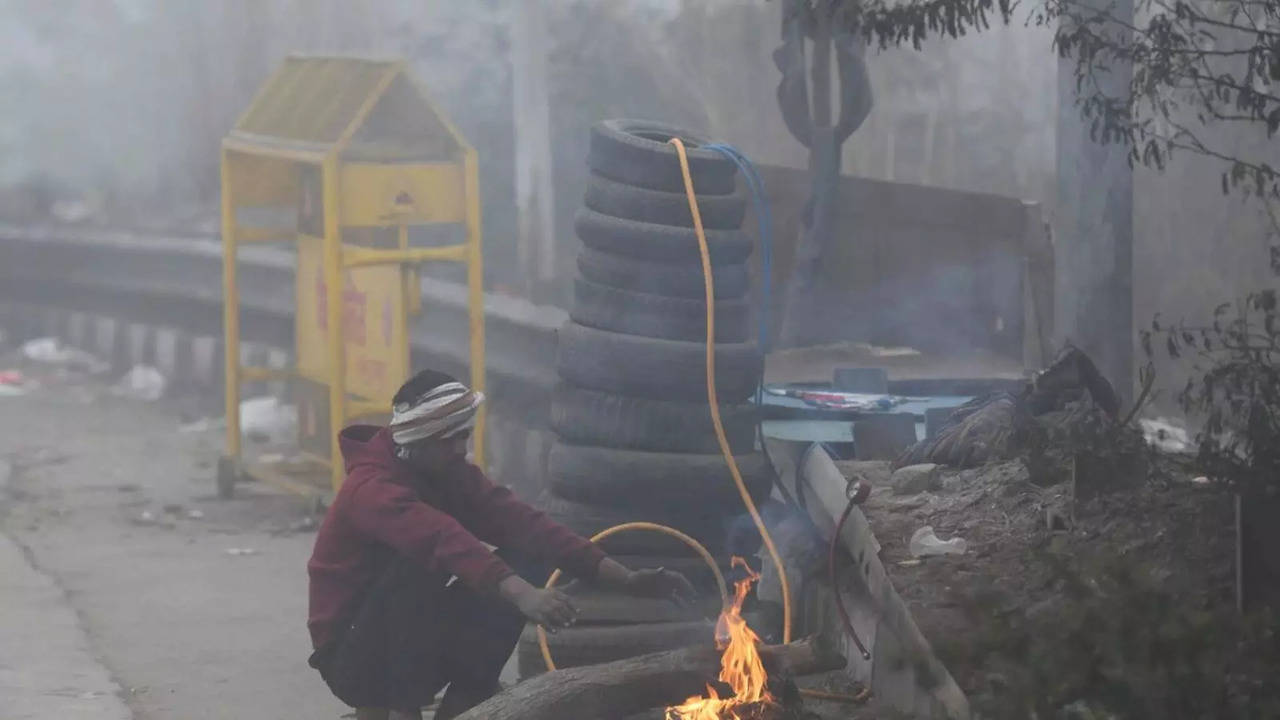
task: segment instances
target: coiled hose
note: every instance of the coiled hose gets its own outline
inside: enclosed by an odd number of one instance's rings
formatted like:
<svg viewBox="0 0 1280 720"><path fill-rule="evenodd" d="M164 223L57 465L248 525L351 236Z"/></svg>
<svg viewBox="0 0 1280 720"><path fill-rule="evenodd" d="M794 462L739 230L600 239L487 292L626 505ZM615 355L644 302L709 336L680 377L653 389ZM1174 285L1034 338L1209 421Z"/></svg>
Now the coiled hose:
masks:
<svg viewBox="0 0 1280 720"><path fill-rule="evenodd" d="M598 542L620 532L629 531L649 531L667 535L682 541L697 553L709 567L716 581L723 605L727 606L729 599L726 581L716 562L709 552L701 543L684 533L668 526L650 522L636 521L613 526L594 535L589 539L593 542ZM544 663L549 671L556 669L550 650L545 629L540 624L536 629L541 653ZM545 585L548 589L554 587L562 572L557 568L550 576Z"/></svg>

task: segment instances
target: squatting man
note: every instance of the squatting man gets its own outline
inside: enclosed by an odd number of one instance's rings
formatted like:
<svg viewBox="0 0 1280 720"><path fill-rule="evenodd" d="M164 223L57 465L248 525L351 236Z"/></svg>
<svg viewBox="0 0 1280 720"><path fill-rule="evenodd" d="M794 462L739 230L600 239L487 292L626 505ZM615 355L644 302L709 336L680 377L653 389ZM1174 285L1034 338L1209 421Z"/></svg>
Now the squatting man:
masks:
<svg viewBox="0 0 1280 720"><path fill-rule="evenodd" d="M527 620L552 631L574 624L578 612L570 596L535 586L553 565L577 578L642 596L690 600L694 592L685 576L662 569L632 571L608 557L599 548L491 482L480 469L466 460L467 444L483 395L440 372L425 370L412 378L395 394L390 426L353 425L338 435L347 477L320 527L308 568L310 608L308 626L315 651L310 660L338 699L355 708L358 719L420 719L420 710L447 686L434 717L450 719L495 694L501 670L510 655Z"/></svg>

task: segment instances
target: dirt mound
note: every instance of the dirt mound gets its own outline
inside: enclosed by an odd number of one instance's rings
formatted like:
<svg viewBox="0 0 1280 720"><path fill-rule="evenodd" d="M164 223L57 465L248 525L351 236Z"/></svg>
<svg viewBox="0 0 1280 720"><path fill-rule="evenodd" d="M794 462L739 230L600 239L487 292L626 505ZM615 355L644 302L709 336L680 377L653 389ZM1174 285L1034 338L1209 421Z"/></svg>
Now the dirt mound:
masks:
<svg viewBox="0 0 1280 720"><path fill-rule="evenodd" d="M1233 510L1231 497L1199 485L1175 468L1162 467L1163 482L1136 483L1073 505L1070 480L1045 487L1034 485L1024 461L1016 460L965 470L945 469L939 490L903 497L885 483L878 485L863 508L882 545L881 558L921 629L979 712L986 717L1028 717L1028 711L1056 712L1096 691L1107 661L1126 671L1142 663L1126 653L1151 653L1148 623L1165 626L1180 613L1228 612L1233 605ZM965 554L916 558L908 551L911 536L929 524L940 538L963 537L969 546ZM858 462L844 468L865 477L874 469ZM1108 648L1106 639L1118 634L1122 648Z"/></svg>

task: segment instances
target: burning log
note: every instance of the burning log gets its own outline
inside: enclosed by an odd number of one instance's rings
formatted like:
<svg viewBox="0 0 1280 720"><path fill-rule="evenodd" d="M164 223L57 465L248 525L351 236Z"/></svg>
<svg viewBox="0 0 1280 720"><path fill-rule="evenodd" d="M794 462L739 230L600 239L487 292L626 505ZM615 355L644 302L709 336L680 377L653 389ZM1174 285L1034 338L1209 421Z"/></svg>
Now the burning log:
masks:
<svg viewBox="0 0 1280 720"><path fill-rule="evenodd" d="M607 664L554 671L507 690L461 716L457 719L514 720L624 718L652 708L664 708L667 720L783 720L797 703L785 707L776 688L772 693L770 686L786 688L791 676L845 668L846 660L813 638L781 646L760 646L759 639L740 614L750 586L760 578L740 557L734 557L733 564L747 574L735 583L735 596L720 614L715 635L717 647L700 646L626 659ZM710 682L714 673L720 687Z"/></svg>
<svg viewBox="0 0 1280 720"><path fill-rule="evenodd" d="M718 680L730 688L732 694L723 698L713 685L707 684L705 696L690 696L679 706L668 708L669 720L727 720L732 718L761 717L776 715L773 711L779 707L778 701L768 688L769 677L759 651L759 639L741 616L741 608L751 586L760 576L752 570L741 557L733 557L733 566L746 571L747 577L735 583L735 600L720 614L716 631L717 644L722 647L721 669Z"/></svg>
<svg viewBox="0 0 1280 720"><path fill-rule="evenodd" d="M556 670L518 684L459 716L456 720L614 720L679 703L702 693L721 670L721 651L709 644L625 659L605 664ZM788 644L758 647L760 657L770 676L795 676L825 672L845 668L847 660L814 637Z"/></svg>

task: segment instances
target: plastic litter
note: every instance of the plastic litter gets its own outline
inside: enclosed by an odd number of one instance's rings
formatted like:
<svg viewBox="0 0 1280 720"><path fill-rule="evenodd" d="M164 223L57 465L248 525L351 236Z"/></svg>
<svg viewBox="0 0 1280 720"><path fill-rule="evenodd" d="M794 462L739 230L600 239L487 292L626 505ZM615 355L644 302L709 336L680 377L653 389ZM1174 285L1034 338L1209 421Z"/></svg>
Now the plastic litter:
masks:
<svg viewBox="0 0 1280 720"><path fill-rule="evenodd" d="M252 548L229 548L224 552L231 556L250 556L259 554L259 550Z"/></svg>
<svg viewBox="0 0 1280 720"><path fill-rule="evenodd" d="M189 511L188 511L186 515L188 519L199 520L205 517L203 511L194 509Z"/></svg>
<svg viewBox="0 0 1280 720"><path fill-rule="evenodd" d="M14 397L26 395L33 390L38 388L39 384L29 379L19 370L2 370L0 374L0 397Z"/></svg>
<svg viewBox="0 0 1280 720"><path fill-rule="evenodd" d="M765 391L772 395L797 399L811 406L825 409L846 410L885 411L906 402L905 398L882 394L857 393L832 390L808 390L775 385L765 386Z"/></svg>
<svg viewBox="0 0 1280 720"><path fill-rule="evenodd" d="M94 375L104 373L110 370L110 365L89 353L64 345L57 337L44 337L26 341L21 348L22 356L32 362L59 366L82 371Z"/></svg>
<svg viewBox="0 0 1280 720"><path fill-rule="evenodd" d="M256 441L271 444L291 444L296 438L298 423L298 412L296 406L283 403L275 396L262 396L244 400L240 406L241 431L244 435Z"/></svg>
<svg viewBox="0 0 1280 720"><path fill-rule="evenodd" d="M915 558L953 554L964 554L967 550L967 542L962 538L957 536L945 541L937 537L932 526L924 526L916 531L911 538L909 544L909 551Z"/></svg>
<svg viewBox="0 0 1280 720"><path fill-rule="evenodd" d="M23 344L21 351L24 357L30 361L51 364L59 364L65 362L69 357L67 349L62 347L58 339L53 337L44 337L27 341Z"/></svg>
<svg viewBox="0 0 1280 720"><path fill-rule="evenodd" d="M1139 421L1144 433L1146 440L1160 450L1169 453L1185 453L1191 451L1191 444L1187 430L1177 425L1172 421L1166 418L1144 418Z"/></svg>
<svg viewBox="0 0 1280 720"><path fill-rule="evenodd" d="M259 396L242 401L240 407L241 432L250 439L267 444L290 444L296 440L298 421L298 414L296 406L283 403L275 396ZM182 433L198 433L226 429L226 417L212 418L205 417L179 426L178 431Z"/></svg>
<svg viewBox="0 0 1280 720"><path fill-rule="evenodd" d="M140 399L144 401L153 402L163 398L167 386L167 379L157 368L147 365L135 365L112 389L113 394Z"/></svg>

